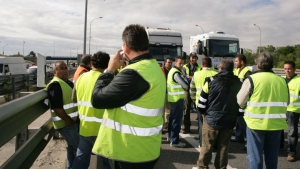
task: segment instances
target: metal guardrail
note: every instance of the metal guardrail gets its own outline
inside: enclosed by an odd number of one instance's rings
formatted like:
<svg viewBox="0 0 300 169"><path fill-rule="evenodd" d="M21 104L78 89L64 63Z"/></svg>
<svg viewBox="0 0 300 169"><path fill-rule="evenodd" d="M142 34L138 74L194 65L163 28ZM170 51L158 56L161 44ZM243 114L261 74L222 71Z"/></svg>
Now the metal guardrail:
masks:
<svg viewBox="0 0 300 169"><path fill-rule="evenodd" d="M36 119L48 110L48 105L44 104L44 100L48 97L46 90L41 90L34 93L20 98L4 104L0 106L0 143L0 147L4 145ZM42 151L53 136L54 132L52 121L49 119L46 123L37 130L34 135L28 139L4 164L0 167L1 169L24 168L30 168L33 163ZM45 140L45 135L47 137Z"/></svg>

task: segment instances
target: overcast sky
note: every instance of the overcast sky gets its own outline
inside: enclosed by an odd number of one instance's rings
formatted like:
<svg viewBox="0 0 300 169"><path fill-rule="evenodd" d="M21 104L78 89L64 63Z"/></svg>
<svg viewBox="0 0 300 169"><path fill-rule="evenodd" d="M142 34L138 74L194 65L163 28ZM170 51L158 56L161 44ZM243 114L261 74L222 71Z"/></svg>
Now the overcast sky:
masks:
<svg viewBox="0 0 300 169"><path fill-rule="evenodd" d="M153 0L88 0L87 38L89 37L90 21L97 17L104 17L101 19L97 19L92 22L92 26L91 53L101 50L113 55L122 45L121 36L123 29L130 24L140 24L144 26L155 28L169 28L181 32L183 36L183 50L189 53L189 37L202 33L201 28L194 26L197 24L201 26L205 32L216 31L222 31L236 35L240 40L240 47L255 50L259 45L260 36L258 27L256 27L252 24L257 24L261 29L261 40L262 46L267 45L272 45L276 47L290 45L300 44L300 1L298 0L188 0L165 0L163 1ZM17 54L18 52L23 53L23 41L25 41L24 46L24 54L26 55L31 51L39 53L43 55L54 55L54 48L56 56L74 56L83 51L84 27L85 0L2 0L0 8L0 50L2 54L4 48L5 55ZM87 41L87 53L89 48L88 39Z"/></svg>

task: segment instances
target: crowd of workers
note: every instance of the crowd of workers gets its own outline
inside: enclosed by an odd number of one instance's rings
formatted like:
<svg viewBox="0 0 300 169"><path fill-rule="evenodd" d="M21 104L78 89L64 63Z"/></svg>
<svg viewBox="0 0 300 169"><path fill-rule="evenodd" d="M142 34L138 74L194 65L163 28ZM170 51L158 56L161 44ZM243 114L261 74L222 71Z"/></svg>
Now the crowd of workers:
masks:
<svg viewBox="0 0 300 169"><path fill-rule="evenodd" d="M101 156L103 160L103 168L130 169L153 169L160 156L162 133L163 128L168 130L168 139L171 147L186 147L185 143L180 141L179 134L183 123L182 133L190 133L191 122L190 117L190 111L196 111L198 120L200 153L196 168L209 168L213 149L216 149L217 154L214 164L215 168L226 168L228 163L228 148L230 141L247 142L246 146L247 152L248 168L255 169L263 169L263 162L267 168L277 168L279 148L281 143L283 130L289 127L287 161L296 161L296 147L298 140L298 126L300 110L300 79L295 73L295 63L287 60L284 65L286 77L280 77L272 72L273 64L273 57L267 52L259 54L255 60L258 71L252 74L251 70L247 67L246 57L242 55L237 55L234 61L226 59L220 62L216 71L210 58L206 57L201 60L201 65L197 64L197 53L191 52L188 64L184 64L184 58L177 56L173 67L171 58L166 58L164 64L161 68L148 51L149 42L145 28L139 25L128 25L122 33L123 49L118 51L115 56L110 58L108 54L100 51L91 56L85 55L82 59L82 64L78 67L73 79L74 85L68 78L68 66L62 61L58 61L53 64L54 79L46 86L49 94L50 107L54 128L63 136L67 143L67 168L78 168L83 169L89 167L91 153ZM235 139L230 140L235 126ZM124 65L126 59L129 65Z"/></svg>

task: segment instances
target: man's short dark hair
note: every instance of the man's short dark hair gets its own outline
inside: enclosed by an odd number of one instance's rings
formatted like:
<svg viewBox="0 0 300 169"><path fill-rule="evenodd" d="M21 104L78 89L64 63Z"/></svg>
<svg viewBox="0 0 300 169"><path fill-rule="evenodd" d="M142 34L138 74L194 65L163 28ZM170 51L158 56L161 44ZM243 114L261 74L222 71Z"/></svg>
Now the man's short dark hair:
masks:
<svg viewBox="0 0 300 169"><path fill-rule="evenodd" d="M256 63L258 68L262 70L272 70L274 62L272 55L268 52L263 52L261 53L256 57L255 62Z"/></svg>
<svg viewBox="0 0 300 169"><path fill-rule="evenodd" d="M294 61L285 61L284 64L288 64L292 66L294 69L296 66Z"/></svg>
<svg viewBox="0 0 300 169"><path fill-rule="evenodd" d="M146 51L149 49L149 40L145 29L143 26L136 24L131 24L126 27L123 32L122 37L123 42L126 43L129 48L130 49L137 52Z"/></svg>
<svg viewBox="0 0 300 169"><path fill-rule="evenodd" d="M224 70L229 71L233 71L234 65L233 61L228 59L225 59L220 62L218 67L220 67Z"/></svg>
<svg viewBox="0 0 300 169"><path fill-rule="evenodd" d="M194 57L198 58L197 54L195 52L191 52L189 56L190 57Z"/></svg>
<svg viewBox="0 0 300 169"><path fill-rule="evenodd" d="M241 62L242 60L246 66L247 62L247 59L245 55L241 54L238 55L234 58L238 58Z"/></svg>
<svg viewBox="0 0 300 169"><path fill-rule="evenodd" d="M108 55L106 52L99 51L93 55L92 58L91 57L93 67L102 69L106 69L108 67L108 63L110 59L109 53Z"/></svg>
<svg viewBox="0 0 300 169"><path fill-rule="evenodd" d="M203 66L208 67L212 67L212 63L210 58L208 57L204 57L203 59L202 57L201 63Z"/></svg>
<svg viewBox="0 0 300 169"><path fill-rule="evenodd" d="M172 62L172 58L170 57L166 57L164 61L165 64L167 61L167 60L171 60Z"/></svg>
<svg viewBox="0 0 300 169"><path fill-rule="evenodd" d="M81 59L81 63L83 63L85 65L89 65L91 61L91 55L86 54L84 55L83 55Z"/></svg>
<svg viewBox="0 0 300 169"><path fill-rule="evenodd" d="M175 62L177 62L180 58L180 60L184 60L185 59L181 56L176 56L175 58Z"/></svg>

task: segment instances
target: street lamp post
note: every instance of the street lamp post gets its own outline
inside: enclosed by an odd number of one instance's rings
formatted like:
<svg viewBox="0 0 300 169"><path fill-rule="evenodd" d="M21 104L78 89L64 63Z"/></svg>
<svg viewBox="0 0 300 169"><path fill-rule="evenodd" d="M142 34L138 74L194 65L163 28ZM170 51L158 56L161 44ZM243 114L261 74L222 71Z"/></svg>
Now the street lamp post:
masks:
<svg viewBox="0 0 300 169"><path fill-rule="evenodd" d="M55 56L55 40L54 43L54 51L53 56Z"/></svg>
<svg viewBox="0 0 300 169"><path fill-rule="evenodd" d="M77 58L78 56L78 47L82 45L84 44L82 44L80 45L78 45L77 50Z"/></svg>
<svg viewBox="0 0 300 169"><path fill-rule="evenodd" d="M24 56L24 47L25 41L23 41L23 58Z"/></svg>
<svg viewBox="0 0 300 169"><path fill-rule="evenodd" d="M201 28L203 32L204 35L204 31L202 27L198 25L196 25L196 26Z"/></svg>
<svg viewBox="0 0 300 169"><path fill-rule="evenodd" d="M90 50L91 36L91 26L92 22L96 19L101 19L103 17L96 17L98 18L94 18L90 23L90 31L89 44L89 53L90 55Z"/></svg>
<svg viewBox="0 0 300 169"><path fill-rule="evenodd" d="M9 44L5 44L3 47L3 56L4 54L4 47Z"/></svg>
<svg viewBox="0 0 300 169"><path fill-rule="evenodd" d="M260 31L260 41L259 52L260 54L261 42L261 30L259 26L255 24L253 25L257 27L258 27Z"/></svg>

